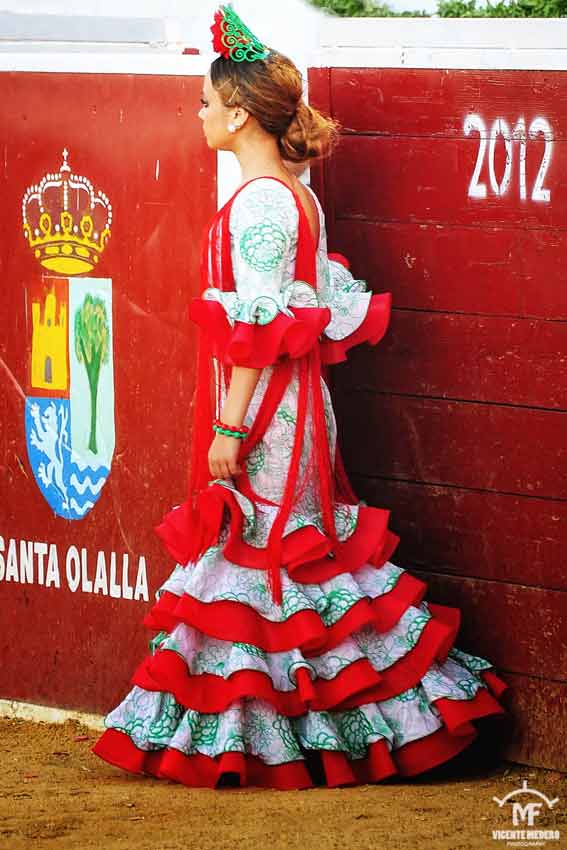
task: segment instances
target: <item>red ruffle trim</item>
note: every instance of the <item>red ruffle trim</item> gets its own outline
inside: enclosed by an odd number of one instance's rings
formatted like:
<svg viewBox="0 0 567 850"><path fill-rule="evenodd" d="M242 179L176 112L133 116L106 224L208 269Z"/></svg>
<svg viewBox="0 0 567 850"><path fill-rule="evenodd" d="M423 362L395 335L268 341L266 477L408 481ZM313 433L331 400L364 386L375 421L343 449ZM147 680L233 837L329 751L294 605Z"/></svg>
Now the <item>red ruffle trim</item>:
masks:
<svg viewBox="0 0 567 850"><path fill-rule="evenodd" d="M482 670L481 675L484 680L493 693L498 698L506 691L510 689L510 685L495 674L492 670Z"/></svg>
<svg viewBox="0 0 567 850"><path fill-rule="evenodd" d="M415 670L425 671L433 657L445 654L446 645L455 633L429 629L426 638L421 637L417 648L411 649L412 661L401 659L382 673L377 672L367 659L359 659L346 667L332 679L316 678L313 682L306 668L298 668L296 674L296 690L286 692L276 690L268 674L262 671L246 670L237 671L227 678L210 674L191 674L185 661L177 652L165 649L147 656L134 673L131 682L147 690L170 692L185 707L204 712L219 712L224 710L236 699L247 696L257 696L270 702L279 713L289 716L303 714L307 709L324 710L335 708L349 700L349 708L367 702L370 689L382 699L395 695L397 688L404 690L414 685ZM381 612L378 618L388 631L409 605L418 605L425 591L425 584L404 572L395 588L379 599L388 599L388 605L377 606ZM356 695L362 693L363 697L355 700Z"/></svg>
<svg viewBox="0 0 567 850"><path fill-rule="evenodd" d="M370 601L365 598L356 603L334 625L326 627L317 613L311 610L297 612L285 621L277 623L266 619L244 604L226 600L215 603L203 603L186 594L180 597L166 591L144 619L145 626L171 632L177 623L184 622L213 637L224 640L250 643L272 653L298 647L306 659L326 653L355 631L366 625L375 625L377 619L374 608L384 614L383 622L388 619L387 608L381 603L390 593ZM357 680L355 692L344 691L341 701L333 706L345 710L366 703L389 698L416 685L435 661L443 662L454 642L460 625L461 610L429 602L432 618L427 622L411 650L379 674L375 672L364 688L362 680ZM146 689L178 691L182 704L189 698L185 680L167 678L167 688L164 676L169 676L166 670L158 674L159 652L140 669L150 672L157 687L151 688L149 679L144 679ZM398 602L392 601L390 620L422 597L424 590L418 579L409 576L400 592ZM228 686L223 678L215 685L219 690L215 698L219 701L233 699L239 675L235 673L230 679L235 681ZM276 695L274 705L286 714L286 704ZM315 691L311 698L326 698Z"/></svg>
<svg viewBox="0 0 567 850"><path fill-rule="evenodd" d="M510 687L491 670L482 670L481 675L490 691L481 687L472 699L454 700L445 697L434 701L445 724L431 734L410 742L391 752L385 740L370 744L366 758L350 760L343 752L319 750L327 787L376 782L393 775L412 776L420 774L449 760L467 747L479 735L472 720L508 713L493 695L499 696ZM314 787L305 760L269 766L252 754L226 752L215 758L200 754L188 756L172 748L146 752L136 747L129 735L116 729L106 729L90 750L108 763L129 771L172 780L193 787L216 787L223 773L237 773L240 786L260 786L283 790ZM201 712L201 705L195 702L199 688L188 683L196 679L205 690L198 698L204 702L209 713L218 713L225 708L212 691L219 686L210 684L216 677L211 675L190 677L183 659L175 653L165 650L150 659L154 661L162 656L159 668L150 669L150 661L141 666L132 681L149 690L168 690L180 704L187 705L178 683L184 680L191 706ZM362 658L323 685L333 690L358 687L368 673ZM267 676L256 671L240 671L249 675L244 695L237 687L231 692L230 701L249 694L272 701L266 686ZM304 668L297 671L297 691L312 709L320 710L313 700L314 684ZM342 703L332 706L336 711L381 700L412 686L408 685L375 700L371 689L362 690L350 706ZM430 603L431 612L439 615L439 608L446 608L444 620L457 622L459 611ZM413 662L429 627L437 621L433 620L427 624L418 642L409 655ZM451 639L446 633L439 645L444 650ZM373 670L374 676L385 679L393 667L380 674ZM160 683L151 677L156 673L163 679ZM224 684L236 680L237 673ZM407 656L392 666L399 666ZM430 658L423 671L430 667Z"/></svg>
<svg viewBox="0 0 567 850"><path fill-rule="evenodd" d="M261 368L272 365L282 356L298 358L304 355L313 347L331 319L331 310L327 307L292 307L295 319L281 312L271 321L264 325L237 321L231 326L224 307L219 302L196 296L191 302L189 308L189 317L201 327L212 348L212 354L224 363L246 367Z"/></svg>
<svg viewBox="0 0 567 850"><path fill-rule="evenodd" d="M199 753L187 756L178 750L168 747L154 751L144 751L135 746L131 738L124 732L112 728L106 729L90 750L109 763L134 773L151 775L157 778L169 779L191 787L205 787L214 788L223 773L238 773L241 785L258 786L287 790L312 787L312 783L307 769L303 761L295 761L278 765L267 765L257 756L235 752L226 752L215 758Z"/></svg>
<svg viewBox="0 0 567 850"><path fill-rule="evenodd" d="M238 775L240 787L263 787L286 790L316 787L303 759L277 765L267 765L257 756L235 752L226 752L214 758L200 753L188 755L169 747L149 752L139 749L125 732L110 728L105 730L90 750L110 764L132 772L174 781L190 787L216 787L223 773L233 773ZM448 761L471 744L478 734L476 729L468 735L451 735L447 728L442 727L431 734L410 742L391 752L385 739L369 744L367 756L361 759L349 759L345 753L337 751L319 750L327 787L378 782L392 776L415 776ZM218 790L223 790L228 786L220 786Z"/></svg>
<svg viewBox="0 0 567 850"><path fill-rule="evenodd" d="M346 540L335 547L330 558L332 543L316 526L305 526L283 536L281 562L293 580L303 583L319 583L345 572L353 572L367 562L379 568L389 559L399 543L399 536L388 529L389 510L360 505L356 529ZM266 570L266 549L252 546L242 539L244 518L241 507L233 491L219 484L210 484L198 496L198 509L201 520L207 530L207 538L216 540L220 533L227 509L229 515L228 536L222 550L227 560L240 566ZM177 508L169 512L155 530L167 550L180 565L187 565L190 540L188 528L188 504L185 502Z"/></svg>
<svg viewBox="0 0 567 850"><path fill-rule="evenodd" d="M458 736L470 734L476 730L471 721L483 717L507 714L506 710L498 703L497 698L510 686L491 671L483 670L481 676L490 690L479 688L473 698L469 700L457 700L449 698L440 698L432 702L439 711L442 719L450 734Z"/></svg>
<svg viewBox="0 0 567 850"><path fill-rule="evenodd" d="M333 364L346 360L349 349L364 342L375 345L382 339L389 325L391 314L392 294L389 292L372 295L367 314L361 325L351 334L340 340L333 340L324 335L320 343L321 362L325 364Z"/></svg>
<svg viewBox="0 0 567 850"><path fill-rule="evenodd" d="M270 652L284 651L295 648L303 648L312 655L320 655L342 640L351 632L345 631L352 625L352 630L371 623L378 632L387 632L395 625L410 606L418 606L425 594L428 585L405 570L391 590L373 599L364 597L356 603L332 626L325 626L319 614L311 609L300 610L281 623L269 620L244 603L227 600L205 603L185 593L181 597L165 590L143 619L143 623L147 628L171 632L180 621L192 626L217 639L250 643ZM444 622L452 631L456 622ZM436 618L442 620L445 615L441 612ZM444 610L447 606L436 606Z"/></svg>
<svg viewBox="0 0 567 850"><path fill-rule="evenodd" d="M342 253L332 252L327 255L329 260L333 260L333 261L341 263L346 268L350 270L350 261Z"/></svg>
<svg viewBox="0 0 567 850"><path fill-rule="evenodd" d="M319 711L331 709L341 701L346 694L354 694L367 688L381 679L381 675L375 670L367 659L361 658L346 667L330 680L319 678L312 680L308 670L300 666L296 671L296 689L292 691L276 690L268 674L257 670L245 669L237 671L227 678L208 673L191 675L185 661L176 651L164 649L146 657L131 678L131 683L149 691L161 691L173 694L177 702L187 708L206 713L219 713L225 711L231 703L238 699L250 696L266 700L281 714L287 716L299 716L309 709Z"/></svg>
<svg viewBox="0 0 567 850"><path fill-rule="evenodd" d="M180 597L166 590L144 618L143 623L149 628L170 632L178 622L183 622L210 636L224 640L250 643L270 652L283 651L298 647L305 653L310 650L313 655L321 654L339 643L353 631L374 621L373 609L366 598L359 599L334 625L326 627L318 613L311 609L297 611L284 621L276 622L267 619L246 604L229 600L205 603L185 593Z"/></svg>

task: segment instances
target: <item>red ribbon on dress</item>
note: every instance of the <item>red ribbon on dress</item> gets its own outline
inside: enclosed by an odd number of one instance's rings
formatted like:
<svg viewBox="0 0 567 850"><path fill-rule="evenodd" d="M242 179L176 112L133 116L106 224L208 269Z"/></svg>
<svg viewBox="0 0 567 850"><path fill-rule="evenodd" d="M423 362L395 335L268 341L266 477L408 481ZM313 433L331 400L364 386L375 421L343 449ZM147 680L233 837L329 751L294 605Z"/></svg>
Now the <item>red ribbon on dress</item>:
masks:
<svg viewBox="0 0 567 850"><path fill-rule="evenodd" d="M281 566L283 533L292 508L309 477L318 485L324 531L334 547L338 542L334 518L335 501L358 504L345 472L337 442L335 457L331 459L325 416L321 379L327 369L321 361L320 343L318 338L308 352L298 357L280 356L273 365L273 372L248 437L240 445L239 462L243 471L237 478L237 487L254 502L269 503L253 490L244 465L245 459L265 433L292 376L292 368L298 368L298 409L293 449L282 499L268 538L266 567L268 583L274 603L282 604ZM178 558L182 556L186 562L197 560L216 541L222 519L222 500L213 496L217 485L209 483L208 452L213 437L212 424L216 415L220 415L221 387L229 388L232 366L220 357L213 361L211 341L201 326L199 330L197 372L191 421L191 446L189 470L189 496L184 504L167 515L156 531ZM246 181L214 216L204 236L201 253L201 295L207 287L216 287L224 291L235 291L231 252L229 221L232 204L240 191L252 181ZM295 279L317 286L316 246L306 214L296 192L291 188L299 213L299 221ZM310 469L299 483L299 468L307 421L311 421L316 470ZM264 326L252 326L258 331Z"/></svg>

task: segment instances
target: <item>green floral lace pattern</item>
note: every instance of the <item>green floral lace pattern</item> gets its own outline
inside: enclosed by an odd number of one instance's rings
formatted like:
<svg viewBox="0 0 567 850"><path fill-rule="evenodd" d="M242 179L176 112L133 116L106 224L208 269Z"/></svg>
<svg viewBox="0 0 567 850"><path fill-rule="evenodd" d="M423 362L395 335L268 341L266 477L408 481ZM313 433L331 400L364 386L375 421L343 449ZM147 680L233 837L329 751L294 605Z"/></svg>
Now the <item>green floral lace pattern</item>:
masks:
<svg viewBox="0 0 567 850"><path fill-rule="evenodd" d="M226 488L232 492L242 512L243 524L241 535L244 542L256 548L267 548L269 536L278 508L260 503L254 504L249 498L239 491L232 482L225 479L216 479L213 483ZM359 512L359 505L348 505L336 503L334 513L337 538L344 543L357 529ZM285 526L283 534L284 538L299 529L311 526L324 535L325 533L322 514L319 509L307 515L297 510L292 510ZM249 475L253 469L257 475L266 465L266 454L264 445L261 440L257 445L257 452L252 454L248 469ZM278 413L285 424L292 415L284 407L280 407ZM225 539L228 532L228 518L221 538ZM281 444L281 454L285 455L285 440Z"/></svg>
<svg viewBox="0 0 567 850"><path fill-rule="evenodd" d="M351 760L366 758L370 744L381 741L392 752L443 727L437 699L470 700L484 687L482 672L493 666L487 660L453 647L443 663L434 661L419 681L391 698L343 711L307 711L296 717L281 715L271 703L251 695L233 701L224 711L207 713L178 703L173 694L134 687L105 718L105 727L121 730L144 752L170 748L189 756L200 753L214 758L227 751L256 755L269 766L303 759L306 750L342 751ZM327 262L324 226L317 261L321 291L293 279L297 231L297 210L290 192L274 180L257 180L237 195L230 222L237 292L231 293L208 292L207 296L221 301L231 320L265 323L298 304L331 306L335 333L353 332L352 321L362 321L369 294L363 284ZM210 674L227 681L241 670L259 671L269 677L275 690L287 694L296 690L299 670L306 670L312 681L331 680L362 659L380 674L413 651L433 616L426 601L408 608L391 630L380 632L371 624L355 631L322 655L305 657L300 648L271 653L245 640L219 640L184 623L155 635L149 643L152 656L173 651L184 661L188 675ZM296 583L282 568L283 604L275 607L268 591L265 572L234 565L223 557L222 547L229 531L224 524L218 540L193 564L177 566L155 594L157 600L167 591L181 598L186 593L207 604L229 599L246 605L273 624L285 622L298 611L315 612L327 628L340 621L362 599L373 600L394 590L405 570L388 561L379 570L369 565L321 583ZM257 493L276 502L280 496L295 432L298 383L295 371L266 434L246 462ZM228 481L217 482L233 490L244 518L242 538L253 547L265 545L274 518L265 505L254 505ZM284 534L307 525L322 530L316 482L310 480L303 496L294 503ZM356 530L361 502L355 506L336 505L335 519L340 540L345 540ZM272 371L269 366L263 371L248 410L246 424L253 422ZM336 445L336 427L328 387L321 379L331 453ZM306 438L301 468L314 449Z"/></svg>
<svg viewBox="0 0 567 850"><path fill-rule="evenodd" d="M160 633L162 639L150 645L152 655L165 650L175 652L184 660L189 675L213 674L226 680L236 673L245 670L261 672L268 677L276 691L289 692L295 690L297 683L297 672L301 667L307 671L311 679L332 679L353 663L366 657L354 637L348 637L330 651L308 659L304 657L300 649L294 649L277 652L268 652L249 643L223 640L209 636L183 623L178 623L170 634Z"/></svg>
<svg viewBox="0 0 567 850"><path fill-rule="evenodd" d="M239 249L244 261L257 271L271 271L281 264L285 254L286 244L286 234L280 225L266 217L262 222L250 225L244 229L240 237Z"/></svg>
<svg viewBox="0 0 567 850"><path fill-rule="evenodd" d="M461 665L450 656L443 664L434 663L418 684L389 699L368 703L346 711L308 711L296 717L288 717L279 713L270 702L250 696L235 700L223 713L201 713L178 704L173 695L163 692L153 692L134 686L124 699L105 719L105 727L118 729L129 735L138 748L148 751L170 746L189 756L198 752L214 757L230 750L254 754L270 765L303 759L302 749L341 751L351 759L365 758L371 743L383 740L390 751L394 751L405 744L431 734L442 726L443 720L433 701L440 698L471 700L481 688L487 688L478 674ZM487 662L474 656L469 656L473 665Z"/></svg>
<svg viewBox="0 0 567 850"><path fill-rule="evenodd" d="M282 283L277 291L274 287L268 288L263 291L251 292L244 296L242 286L235 291L224 291L211 287L204 290L202 297L206 300L215 300L223 306L230 324L234 325L235 321L264 325L273 321L281 312L291 318L296 318L291 307L320 307L320 302L316 290L309 284L304 281L293 279L286 283Z"/></svg>
<svg viewBox="0 0 567 850"><path fill-rule="evenodd" d="M156 597L166 590L177 596L187 594L205 604L228 600L246 605L271 622L283 622L299 611L316 611L326 626L330 626L339 620L360 600L375 598L391 590L401 575L402 569L388 562L378 569L370 565L365 565L353 573L342 573L324 582L314 584L294 582L285 568L281 569L283 598L281 606L275 604L268 589L266 572L262 570L237 566L224 558L220 546L214 546L193 566L184 568L179 564L157 592ZM413 616L407 627L407 645L413 646L422 628L431 615L412 607Z"/></svg>
<svg viewBox="0 0 567 850"><path fill-rule="evenodd" d="M354 279L350 271L337 261L329 260L329 284L324 304L331 309L331 319L325 329L325 335L331 339L340 340L352 334L363 322L366 317L372 296L372 292L367 290L366 281Z"/></svg>

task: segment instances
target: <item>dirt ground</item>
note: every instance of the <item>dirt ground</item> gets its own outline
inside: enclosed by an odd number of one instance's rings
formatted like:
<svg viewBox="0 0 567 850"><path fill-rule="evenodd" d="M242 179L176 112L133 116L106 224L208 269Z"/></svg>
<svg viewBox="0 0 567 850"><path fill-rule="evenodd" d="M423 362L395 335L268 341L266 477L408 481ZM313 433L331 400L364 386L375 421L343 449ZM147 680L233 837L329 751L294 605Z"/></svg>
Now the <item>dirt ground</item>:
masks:
<svg viewBox="0 0 567 850"><path fill-rule="evenodd" d="M545 842L544 847L567 847L567 828L564 799L567 788L567 774L500 761L496 761L475 743L467 751L444 765L416 778L386 780L378 784L334 789L321 788L285 792L262 789L192 789L169 781L129 774L100 760L89 749L100 733L71 720L59 725L0 718L0 847L7 850L68 850L124 850L233 850L237 848L323 850L461 850L507 847L506 841L493 841L492 829L512 829L511 806L498 807L491 797L501 798L527 780L529 786L560 802L537 819L537 828L561 829L561 840Z"/></svg>

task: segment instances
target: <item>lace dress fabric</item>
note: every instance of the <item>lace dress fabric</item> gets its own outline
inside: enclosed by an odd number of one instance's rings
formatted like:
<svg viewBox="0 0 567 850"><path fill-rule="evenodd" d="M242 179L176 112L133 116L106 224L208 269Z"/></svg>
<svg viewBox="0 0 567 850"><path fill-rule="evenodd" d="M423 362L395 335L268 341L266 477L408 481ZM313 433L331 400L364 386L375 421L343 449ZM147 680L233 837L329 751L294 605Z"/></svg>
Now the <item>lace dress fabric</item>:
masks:
<svg viewBox="0 0 567 850"><path fill-rule="evenodd" d="M327 786L379 781L389 775L415 775L456 755L477 737L476 718L506 713L498 699L508 685L497 676L490 661L463 651L454 644L460 623L460 610L425 601L426 584L390 559L397 538L386 530L389 511L359 503L333 505L340 553L312 554L325 538L314 455L312 422L307 421L299 465L301 486L283 531L285 566L281 567L282 601L278 606L271 597L262 565L270 533L287 478L297 425L300 357L293 360L290 380L262 437L246 460L246 471L256 499L240 490L238 477L216 481L232 500L214 544L195 562L177 564L159 590L143 623L158 632L150 642L150 651L134 673L128 694L105 716L105 730L92 752L123 769L177 781L189 786L221 787L224 773L237 774L239 783L284 789L312 787L320 775ZM329 345L328 363L343 359L351 345L376 341L386 328L377 311L385 306L343 263L328 257L324 215L315 193L321 234L316 249L317 286L294 277L300 214L293 194L280 182L264 177L247 184L234 199L230 215L230 244L236 290L205 289L201 300L219 303L232 330L243 323L253 330L273 324L283 315L295 321L295 308L328 308L330 318L322 334L314 333L310 345ZM252 428L276 365L264 365L244 421ZM335 456L337 429L330 390L321 374L325 421L331 457ZM218 383L218 417L226 389Z"/></svg>

